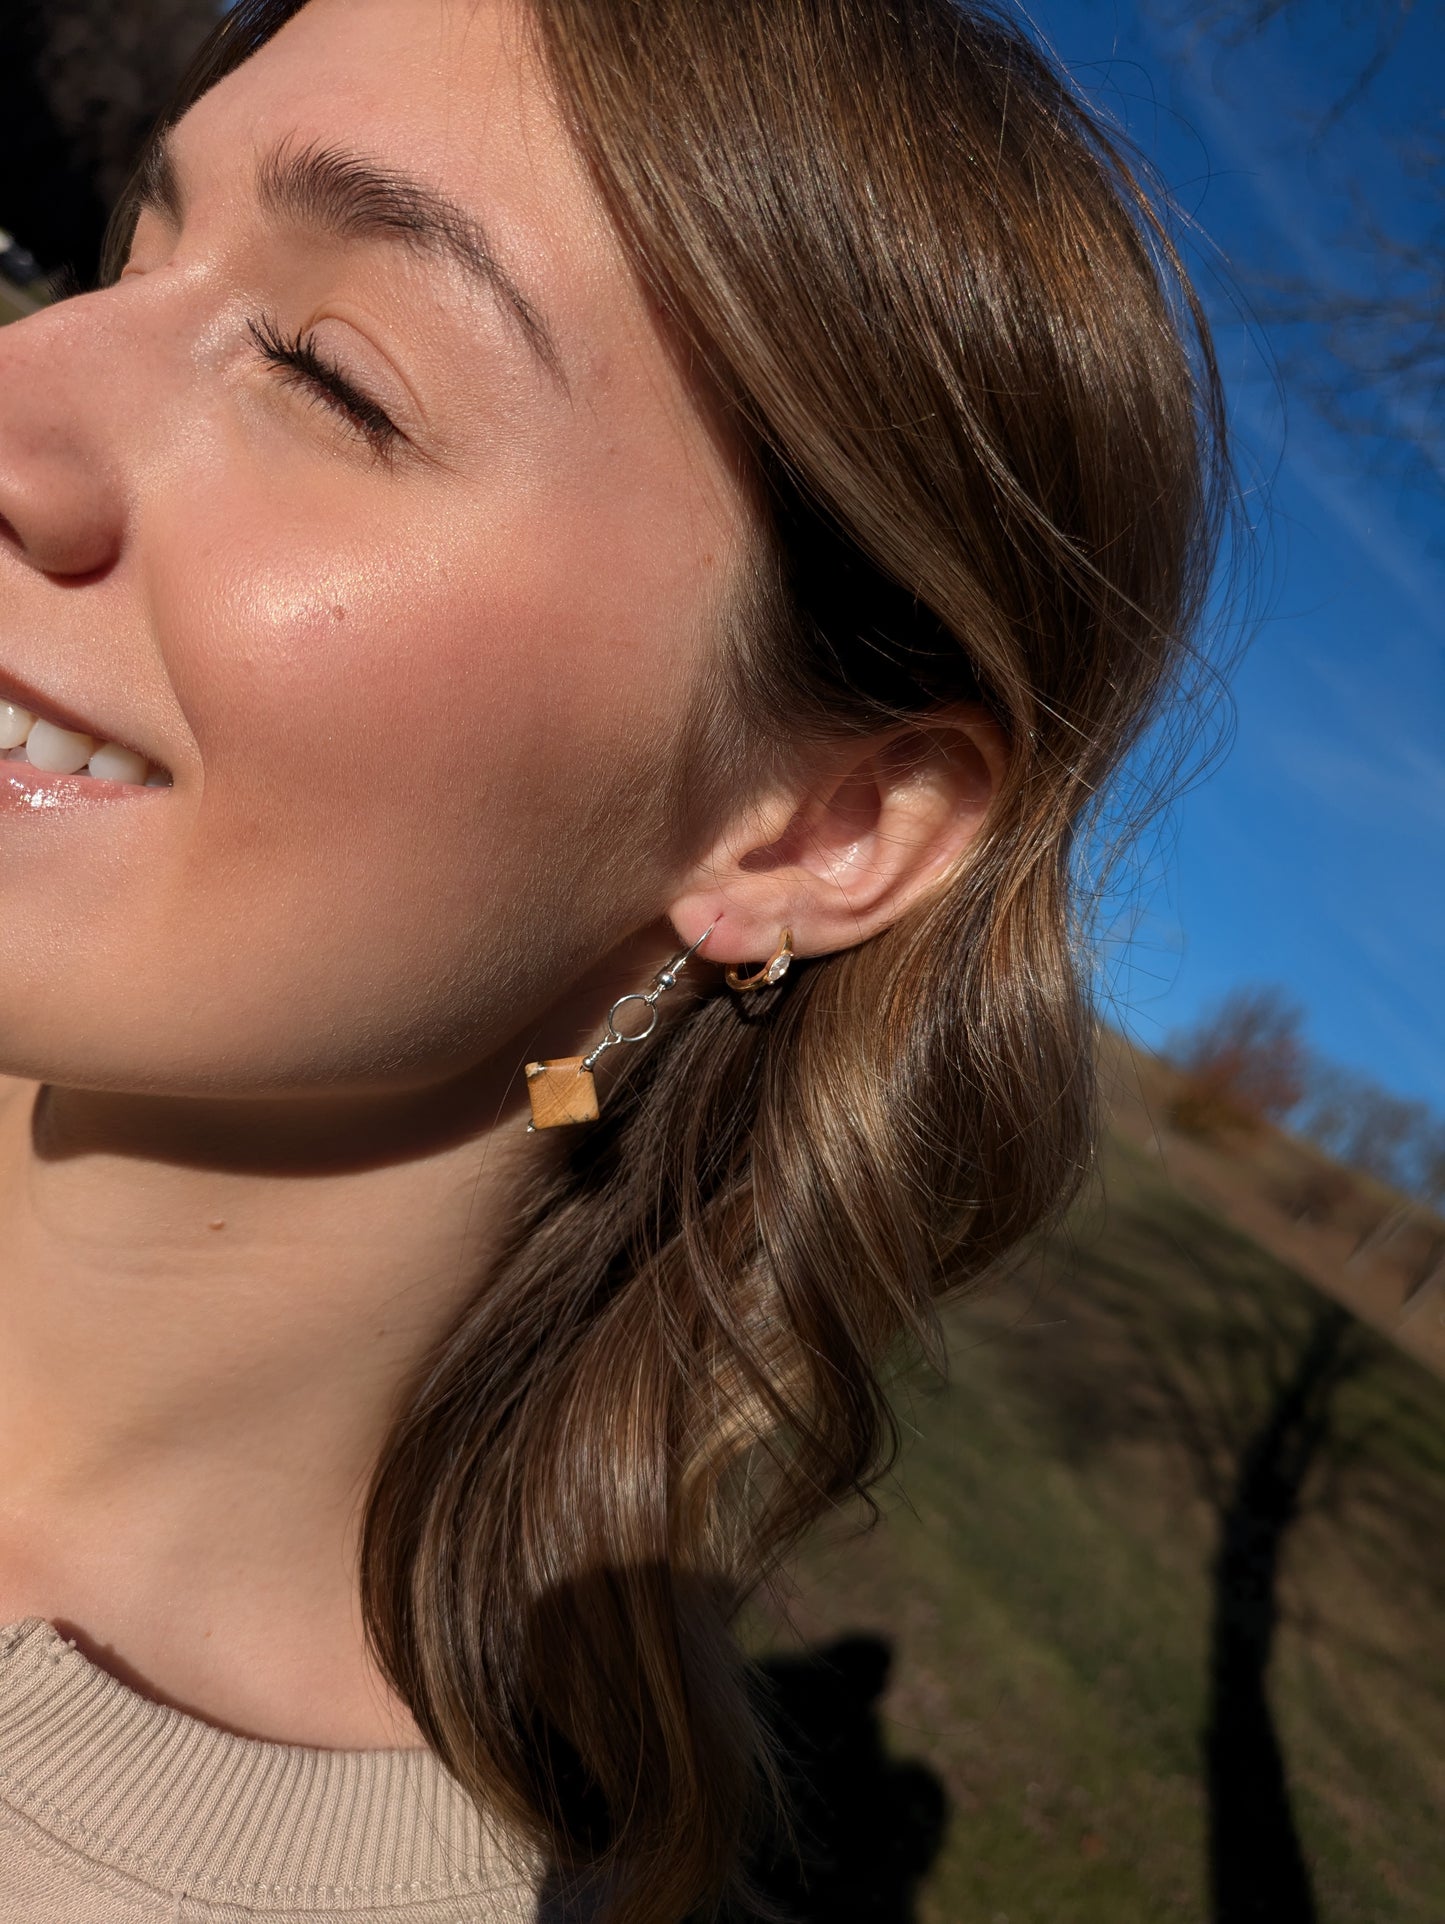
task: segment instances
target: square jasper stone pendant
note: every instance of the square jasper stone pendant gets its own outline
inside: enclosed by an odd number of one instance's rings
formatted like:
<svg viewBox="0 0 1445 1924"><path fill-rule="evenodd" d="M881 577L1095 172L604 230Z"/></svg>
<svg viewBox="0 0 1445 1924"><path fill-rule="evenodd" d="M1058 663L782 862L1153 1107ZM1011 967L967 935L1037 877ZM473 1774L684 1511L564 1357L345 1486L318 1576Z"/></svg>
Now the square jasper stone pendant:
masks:
<svg viewBox="0 0 1445 1924"><path fill-rule="evenodd" d="M525 1068L532 1114L531 1129L535 1130L598 1119L599 1111L593 1071L584 1066L585 1059L581 1056L528 1063Z"/></svg>

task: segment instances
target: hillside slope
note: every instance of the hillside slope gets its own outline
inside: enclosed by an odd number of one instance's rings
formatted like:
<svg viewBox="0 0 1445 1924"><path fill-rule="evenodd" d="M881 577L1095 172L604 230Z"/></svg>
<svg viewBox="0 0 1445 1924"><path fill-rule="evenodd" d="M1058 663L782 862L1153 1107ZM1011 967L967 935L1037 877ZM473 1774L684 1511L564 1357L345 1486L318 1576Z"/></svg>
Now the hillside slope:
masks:
<svg viewBox="0 0 1445 1924"><path fill-rule="evenodd" d="M780 1856L771 1887L821 1924L1209 1924L1252 1893L1272 1924L1436 1924L1445 1913L1445 1673L1438 1629L1445 1600L1439 1521L1445 1501L1445 1384L1347 1310L1306 1269L1240 1228L1289 1143L1232 1175L1216 1152L1154 1141L1126 1111L1105 1148L1101 1190L1007 1282L947 1312L951 1373L946 1387L912 1378L898 1391L905 1452L874 1531L840 1517L807 1546L792 1593L764 1600L752 1624L797 1751L813 1862L807 1894ZM1371 1323L1390 1323L1385 1269L1365 1265ZM1269 1241L1319 1228L1283 1219Z"/></svg>

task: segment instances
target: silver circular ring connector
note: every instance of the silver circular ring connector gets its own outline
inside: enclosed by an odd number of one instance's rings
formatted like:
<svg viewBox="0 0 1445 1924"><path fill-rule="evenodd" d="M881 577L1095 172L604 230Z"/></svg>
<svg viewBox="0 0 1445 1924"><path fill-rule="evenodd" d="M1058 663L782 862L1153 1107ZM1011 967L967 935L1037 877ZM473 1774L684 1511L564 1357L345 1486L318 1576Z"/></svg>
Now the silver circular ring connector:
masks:
<svg viewBox="0 0 1445 1924"><path fill-rule="evenodd" d="M676 986L680 970L710 935L715 924L711 924L687 950L673 957L653 979L653 986L646 992L631 992L617 999L609 1011L603 1036L581 1063L583 1070L591 1071L607 1049L618 1044L642 1041L652 1033L658 1021L657 1001L660 995ZM632 1001L642 1004L650 1011L646 1025L630 1033L618 1029L616 1021L618 1011Z"/></svg>
<svg viewBox="0 0 1445 1924"><path fill-rule="evenodd" d="M658 1010L653 996L640 992L631 992L618 999L612 1006L607 1018L606 1026L609 1037L616 1042L635 1042L643 1040L651 1034L658 1021ZM617 1012L626 1004L631 1002L641 1002L647 1010L648 1018L645 1026L630 1033L618 1029L616 1022Z"/></svg>

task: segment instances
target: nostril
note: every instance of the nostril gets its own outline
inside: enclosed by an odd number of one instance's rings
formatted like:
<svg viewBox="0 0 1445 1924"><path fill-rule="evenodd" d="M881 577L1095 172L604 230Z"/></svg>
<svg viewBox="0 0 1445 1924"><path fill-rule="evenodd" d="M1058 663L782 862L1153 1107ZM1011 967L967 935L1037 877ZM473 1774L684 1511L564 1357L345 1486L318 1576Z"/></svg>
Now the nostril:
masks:
<svg viewBox="0 0 1445 1924"><path fill-rule="evenodd" d="M104 576L117 558L121 531L105 505L73 498L63 503L50 499L24 503L19 519L0 513L0 552L8 552L34 572L64 587L84 586Z"/></svg>

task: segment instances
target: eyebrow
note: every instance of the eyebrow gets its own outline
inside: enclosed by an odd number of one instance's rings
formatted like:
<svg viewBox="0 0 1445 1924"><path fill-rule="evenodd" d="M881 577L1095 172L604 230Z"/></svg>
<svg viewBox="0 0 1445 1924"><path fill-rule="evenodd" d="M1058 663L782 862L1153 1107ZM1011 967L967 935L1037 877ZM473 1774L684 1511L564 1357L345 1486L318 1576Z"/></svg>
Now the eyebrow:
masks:
<svg viewBox="0 0 1445 1924"><path fill-rule="evenodd" d="M269 217L344 241L393 240L416 251L453 262L492 294L551 376L565 387L565 375L553 336L537 306L524 294L496 254L481 220L425 183L387 168L358 154L316 142L301 144L295 137L284 140L259 159L254 183L258 204ZM135 203L181 225L185 205L183 186L169 135L153 143L137 179Z"/></svg>

